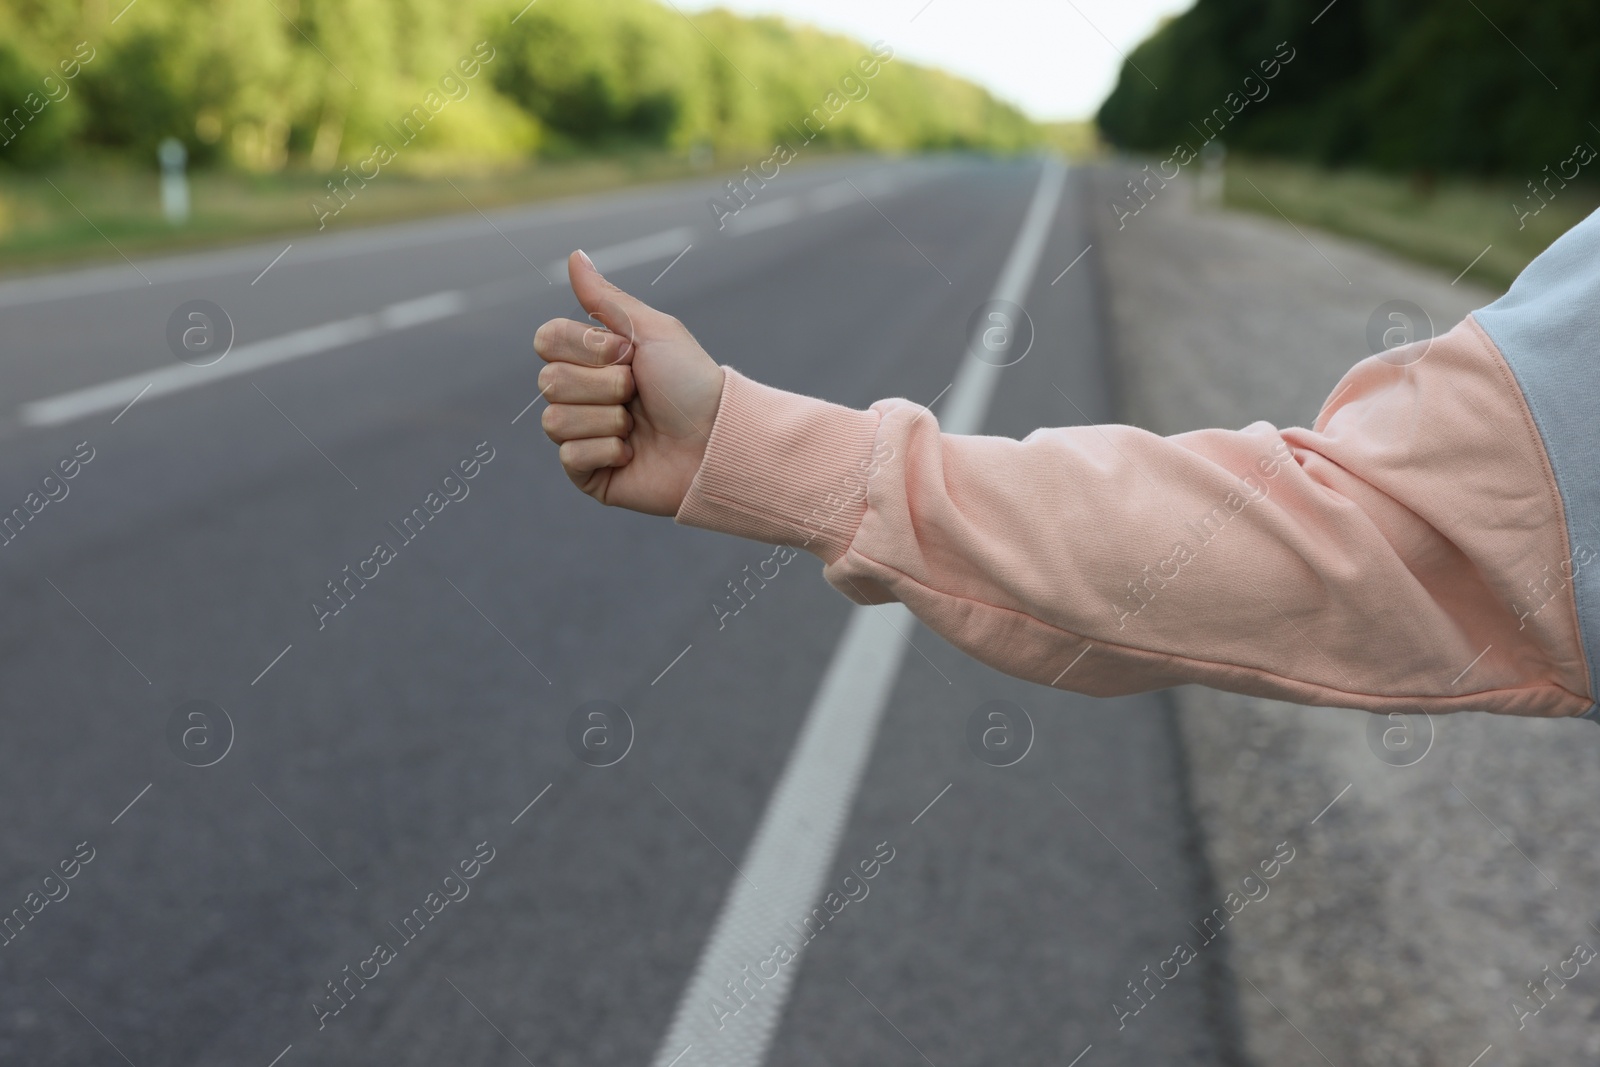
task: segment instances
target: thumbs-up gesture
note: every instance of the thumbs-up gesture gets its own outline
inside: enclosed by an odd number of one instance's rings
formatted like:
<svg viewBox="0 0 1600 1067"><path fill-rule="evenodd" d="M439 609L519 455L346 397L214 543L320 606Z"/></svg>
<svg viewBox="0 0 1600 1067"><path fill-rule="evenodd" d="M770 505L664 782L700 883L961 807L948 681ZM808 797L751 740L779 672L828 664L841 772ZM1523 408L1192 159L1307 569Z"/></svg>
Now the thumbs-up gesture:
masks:
<svg viewBox="0 0 1600 1067"><path fill-rule="evenodd" d="M577 250L568 259L570 283L582 307L601 325L554 318L536 331L533 348L546 363L538 382L549 403L541 418L545 433L559 445L560 462L573 484L602 503L656 515L675 515L700 466L720 401L724 373L679 321L647 305L608 282L584 253Z"/></svg>

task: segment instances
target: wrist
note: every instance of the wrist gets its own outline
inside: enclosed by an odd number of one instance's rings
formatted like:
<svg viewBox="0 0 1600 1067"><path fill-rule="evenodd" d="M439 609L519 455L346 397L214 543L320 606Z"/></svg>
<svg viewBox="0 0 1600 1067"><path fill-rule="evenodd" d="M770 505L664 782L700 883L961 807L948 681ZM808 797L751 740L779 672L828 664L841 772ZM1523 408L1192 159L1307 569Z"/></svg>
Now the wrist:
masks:
<svg viewBox="0 0 1600 1067"><path fill-rule="evenodd" d="M865 481L872 469L879 415L872 411L861 411L764 386L727 367L716 416L697 469L675 516L677 522L763 541L804 547L830 562L846 550L866 509Z"/></svg>
<svg viewBox="0 0 1600 1067"><path fill-rule="evenodd" d="M713 363L702 385L695 390L701 401L695 405L695 415L690 421L692 432L683 438L686 454L680 469L680 477L676 492L679 512L691 491L693 484L704 464L717 423L726 391L726 375L724 366Z"/></svg>

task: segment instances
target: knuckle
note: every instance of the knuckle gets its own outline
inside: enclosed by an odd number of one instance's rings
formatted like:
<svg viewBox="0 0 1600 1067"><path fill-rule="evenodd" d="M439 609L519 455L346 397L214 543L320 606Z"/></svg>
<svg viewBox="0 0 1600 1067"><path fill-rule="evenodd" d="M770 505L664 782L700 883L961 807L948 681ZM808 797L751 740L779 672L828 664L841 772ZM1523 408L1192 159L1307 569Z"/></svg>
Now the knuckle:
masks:
<svg viewBox="0 0 1600 1067"><path fill-rule="evenodd" d="M594 465L589 459L589 450L586 442L579 440L574 440L561 443L559 451L563 465L569 469L580 471L586 471L592 469Z"/></svg>

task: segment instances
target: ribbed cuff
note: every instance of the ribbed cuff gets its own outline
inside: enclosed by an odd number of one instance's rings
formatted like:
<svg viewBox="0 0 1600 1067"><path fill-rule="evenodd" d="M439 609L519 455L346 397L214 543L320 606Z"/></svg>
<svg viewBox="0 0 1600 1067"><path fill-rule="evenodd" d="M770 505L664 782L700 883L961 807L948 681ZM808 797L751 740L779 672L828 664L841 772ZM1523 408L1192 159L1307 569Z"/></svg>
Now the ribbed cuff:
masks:
<svg viewBox="0 0 1600 1067"><path fill-rule="evenodd" d="M806 548L830 564L845 552L866 511L866 486L880 416L875 412L857 410L761 385L726 367L721 401L703 461L676 515L677 523L724 532L762 542Z"/></svg>

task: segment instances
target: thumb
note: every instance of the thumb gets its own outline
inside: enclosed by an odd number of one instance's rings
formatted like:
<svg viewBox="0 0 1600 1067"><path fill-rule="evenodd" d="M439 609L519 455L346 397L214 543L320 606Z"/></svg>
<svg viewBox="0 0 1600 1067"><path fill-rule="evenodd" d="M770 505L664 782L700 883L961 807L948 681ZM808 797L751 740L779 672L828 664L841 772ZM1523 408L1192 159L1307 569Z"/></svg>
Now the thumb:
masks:
<svg viewBox="0 0 1600 1067"><path fill-rule="evenodd" d="M568 270L571 287L582 308L614 333L636 342L639 328L647 327L659 312L611 283L600 273L588 255L580 249L569 255Z"/></svg>

